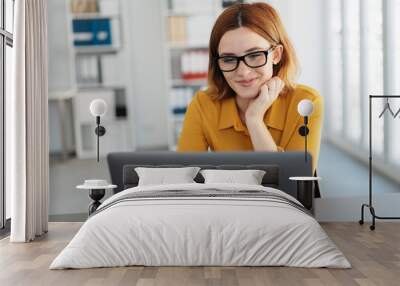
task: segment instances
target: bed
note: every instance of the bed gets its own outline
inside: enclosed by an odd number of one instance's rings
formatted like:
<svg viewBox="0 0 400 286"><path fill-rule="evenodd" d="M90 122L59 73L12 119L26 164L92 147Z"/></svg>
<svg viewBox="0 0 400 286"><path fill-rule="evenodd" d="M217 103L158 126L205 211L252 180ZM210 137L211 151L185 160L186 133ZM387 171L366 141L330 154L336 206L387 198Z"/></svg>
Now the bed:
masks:
<svg viewBox="0 0 400 286"><path fill-rule="evenodd" d="M98 209L84 224L72 240L50 265L50 269L110 267L134 265L155 266L277 266L350 268L350 264L343 254L330 239L312 215L296 198L296 184L287 180L291 176L311 176L311 160L304 162L304 153L292 152L279 153L261 152L184 153L166 152L126 152L108 154L108 161L112 183L118 185L114 195L103 202ZM139 185L138 167L153 168L182 168L192 166L204 170L265 170L259 185L236 183L204 182L204 173L196 175L193 182L145 185Z"/></svg>

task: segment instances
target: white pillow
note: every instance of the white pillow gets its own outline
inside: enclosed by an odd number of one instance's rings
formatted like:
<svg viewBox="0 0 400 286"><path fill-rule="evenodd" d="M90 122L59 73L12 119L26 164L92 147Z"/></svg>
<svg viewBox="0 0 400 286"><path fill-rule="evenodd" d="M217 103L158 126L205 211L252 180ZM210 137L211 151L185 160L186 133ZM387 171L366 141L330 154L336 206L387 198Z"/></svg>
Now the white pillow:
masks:
<svg viewBox="0 0 400 286"><path fill-rule="evenodd" d="M244 184L257 185L261 185L263 177L266 172L262 170L228 170L208 169L199 171L205 179L205 183L233 183Z"/></svg>
<svg viewBox="0 0 400 286"><path fill-rule="evenodd" d="M151 185L178 184L183 183L195 183L194 179L201 168L197 167L192 167L170 168L161 168L153 167L155 168L141 167L136 167L135 170L139 177L138 186Z"/></svg>

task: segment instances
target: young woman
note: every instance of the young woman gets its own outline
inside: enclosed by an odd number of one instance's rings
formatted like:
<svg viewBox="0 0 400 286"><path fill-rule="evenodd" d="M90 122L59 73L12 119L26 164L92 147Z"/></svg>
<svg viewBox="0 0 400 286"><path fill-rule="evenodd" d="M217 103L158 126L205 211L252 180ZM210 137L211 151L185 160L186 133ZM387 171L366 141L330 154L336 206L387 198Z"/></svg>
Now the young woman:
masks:
<svg viewBox="0 0 400 286"><path fill-rule="evenodd" d="M297 67L297 59L292 45L277 13L270 5L263 3L239 4L229 7L218 17L211 33L209 50L208 89L197 93L188 107L178 145L177 151L240 151L246 150L263 151L304 151L304 139L297 130L303 125L303 118L298 114L297 105L303 99L311 99L315 109L309 118L308 151L312 154L314 171L316 167L319 153L323 111L323 99L313 88L294 83Z"/></svg>

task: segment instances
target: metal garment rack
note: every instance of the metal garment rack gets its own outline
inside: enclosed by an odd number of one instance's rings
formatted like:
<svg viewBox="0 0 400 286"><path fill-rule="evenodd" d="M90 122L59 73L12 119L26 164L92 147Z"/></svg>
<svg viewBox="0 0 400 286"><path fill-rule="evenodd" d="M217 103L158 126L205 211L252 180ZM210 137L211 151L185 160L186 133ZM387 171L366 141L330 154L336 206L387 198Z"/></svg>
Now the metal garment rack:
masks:
<svg viewBox="0 0 400 286"><path fill-rule="evenodd" d="M365 207L369 208L370 212L372 216L372 225L370 225L370 230L375 230L375 219L389 219L393 220L400 219L400 217L384 217L376 215L375 210L373 206L372 199L372 99L377 98L400 98L400 95L369 95L369 202L367 205L366 203L362 204L361 209L361 220L360 218L359 223L361 226L364 222L364 209Z"/></svg>

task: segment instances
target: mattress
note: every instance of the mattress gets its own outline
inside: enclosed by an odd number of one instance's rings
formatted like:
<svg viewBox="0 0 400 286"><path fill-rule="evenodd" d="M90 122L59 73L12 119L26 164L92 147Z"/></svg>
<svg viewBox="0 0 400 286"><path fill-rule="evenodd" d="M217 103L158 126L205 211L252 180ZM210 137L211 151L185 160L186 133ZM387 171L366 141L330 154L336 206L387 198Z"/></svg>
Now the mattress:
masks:
<svg viewBox="0 0 400 286"><path fill-rule="evenodd" d="M52 262L50 269L106 267L114 267L135 265L154 266L277 266L351 268L350 264L312 215L293 197L277 189L255 185L229 184L207 184L191 183L187 184L140 186L125 190L105 200L95 213L85 222L71 241Z"/></svg>

